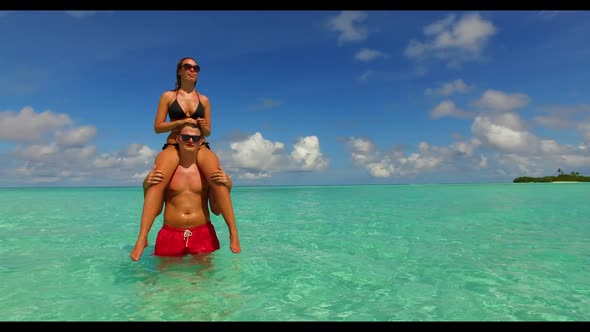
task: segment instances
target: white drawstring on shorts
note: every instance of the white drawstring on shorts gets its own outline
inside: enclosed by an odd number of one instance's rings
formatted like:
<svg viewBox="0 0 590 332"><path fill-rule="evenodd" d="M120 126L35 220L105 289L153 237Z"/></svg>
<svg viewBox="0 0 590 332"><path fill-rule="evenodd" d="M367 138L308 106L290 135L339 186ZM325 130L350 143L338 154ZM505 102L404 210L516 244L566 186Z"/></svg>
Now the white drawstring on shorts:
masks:
<svg viewBox="0 0 590 332"><path fill-rule="evenodd" d="M192 235L192 232L188 229L184 231L184 238L186 241L185 247L188 247L188 243L189 237L193 236Z"/></svg>

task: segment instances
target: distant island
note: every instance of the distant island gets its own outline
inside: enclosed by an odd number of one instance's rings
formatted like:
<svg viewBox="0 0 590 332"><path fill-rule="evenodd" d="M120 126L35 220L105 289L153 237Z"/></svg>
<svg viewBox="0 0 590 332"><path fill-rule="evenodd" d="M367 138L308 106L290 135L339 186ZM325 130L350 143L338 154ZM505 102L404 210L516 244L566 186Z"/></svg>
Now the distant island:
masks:
<svg viewBox="0 0 590 332"><path fill-rule="evenodd" d="M527 177L527 176L515 178L512 183L520 183L541 182L590 182L590 176L584 176L577 172L572 172L569 174L564 173L561 169L557 169L558 176L531 177Z"/></svg>

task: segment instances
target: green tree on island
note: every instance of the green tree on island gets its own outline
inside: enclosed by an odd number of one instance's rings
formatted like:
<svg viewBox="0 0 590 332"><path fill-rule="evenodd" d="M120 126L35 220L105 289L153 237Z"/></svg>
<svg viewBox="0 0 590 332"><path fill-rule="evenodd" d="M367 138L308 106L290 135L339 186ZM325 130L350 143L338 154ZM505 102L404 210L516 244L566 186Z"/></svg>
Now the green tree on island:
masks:
<svg viewBox="0 0 590 332"><path fill-rule="evenodd" d="M515 183L519 183L540 182L545 183L559 181L584 182L590 182L590 176L582 176L579 172L573 171L569 174L567 174L560 168L557 169L558 176L531 177L525 176L516 178L512 181Z"/></svg>

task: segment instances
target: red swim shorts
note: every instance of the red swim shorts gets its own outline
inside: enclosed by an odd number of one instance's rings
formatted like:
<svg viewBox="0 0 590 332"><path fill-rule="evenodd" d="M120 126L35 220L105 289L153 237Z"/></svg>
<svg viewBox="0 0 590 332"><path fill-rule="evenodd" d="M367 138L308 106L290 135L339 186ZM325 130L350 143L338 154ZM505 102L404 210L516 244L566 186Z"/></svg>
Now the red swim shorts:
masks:
<svg viewBox="0 0 590 332"><path fill-rule="evenodd" d="M210 221L205 224L190 228L176 228L165 225L159 231L156 239L154 256L182 256L188 254L198 254L209 253L219 249L220 244L213 225Z"/></svg>

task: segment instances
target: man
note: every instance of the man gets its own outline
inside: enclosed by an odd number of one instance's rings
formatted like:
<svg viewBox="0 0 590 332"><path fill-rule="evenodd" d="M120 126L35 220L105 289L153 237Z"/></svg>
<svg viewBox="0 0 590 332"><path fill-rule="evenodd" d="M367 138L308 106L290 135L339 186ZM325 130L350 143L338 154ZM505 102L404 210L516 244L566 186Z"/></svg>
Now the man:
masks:
<svg viewBox="0 0 590 332"><path fill-rule="evenodd" d="M206 148L200 151L202 140L200 128L193 124L187 124L181 128L176 139L178 146L180 158L180 162L164 193L164 223L157 236L154 255L159 256L181 256L189 253L194 254L209 253L219 249L219 242L214 228L209 219L208 201L210 201L212 211L216 214L220 213L214 196L210 194L209 185L196 164L197 153L202 153ZM138 261L147 245L147 238L154 221L153 219L141 223L139 234L135 246L130 254L131 260ZM230 250L235 253L241 253L241 248L235 221L224 218L230 232ZM225 174L220 170L216 175L217 179L224 178ZM144 185L144 191L149 183L147 176ZM159 170L153 170L150 175L156 174ZM231 189L231 179L227 187Z"/></svg>

